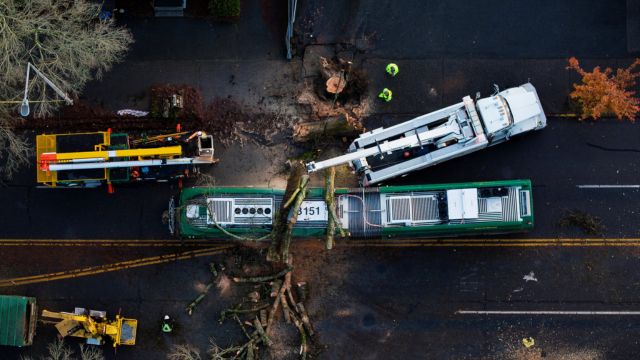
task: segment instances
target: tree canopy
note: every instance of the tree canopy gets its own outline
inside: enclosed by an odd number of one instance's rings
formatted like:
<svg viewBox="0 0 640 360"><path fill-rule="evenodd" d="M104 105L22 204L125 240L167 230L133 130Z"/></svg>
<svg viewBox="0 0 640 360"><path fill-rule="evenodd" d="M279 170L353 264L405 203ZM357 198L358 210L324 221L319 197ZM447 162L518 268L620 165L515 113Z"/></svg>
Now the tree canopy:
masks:
<svg viewBox="0 0 640 360"><path fill-rule="evenodd" d="M9 175L16 170L18 166L27 162L30 149L26 142L14 134L12 125L16 120L18 113L18 106L23 98L27 63L31 63L43 73L57 86L71 97L78 96L87 82L94 79L99 79L116 63L122 60L133 40L131 33L125 28L116 26L112 19L102 21L99 17L101 5L82 0L12 0L0 2L0 174ZM58 95L53 92L32 70L29 83L28 94L32 115L38 117L47 116L63 103Z"/></svg>
<svg viewBox="0 0 640 360"><path fill-rule="evenodd" d="M577 59L572 57L567 68L575 70L582 78L582 82L574 85L574 90L570 93L570 98L576 101L580 107L581 119L592 118L597 119L604 115L613 115L620 119L628 119L633 122L640 111L640 100L634 96L635 92L631 90L636 84L636 80L640 77L640 73L632 72L640 63L640 59L636 59L631 65L624 69L620 68L615 71L608 67L603 70L599 67L595 67L590 73L582 69Z"/></svg>

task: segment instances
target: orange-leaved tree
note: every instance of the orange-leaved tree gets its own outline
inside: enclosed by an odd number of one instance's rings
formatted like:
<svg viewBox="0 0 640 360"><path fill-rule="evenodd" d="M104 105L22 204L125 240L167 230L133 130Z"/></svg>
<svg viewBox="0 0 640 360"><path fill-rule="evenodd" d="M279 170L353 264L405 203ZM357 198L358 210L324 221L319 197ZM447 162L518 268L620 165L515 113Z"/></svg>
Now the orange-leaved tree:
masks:
<svg viewBox="0 0 640 360"><path fill-rule="evenodd" d="M581 68L579 62L575 57L570 57L567 69L572 69L582 76L582 83L573 85L574 89L570 94L570 98L577 102L580 107L580 119L590 118L597 119L604 115L614 115L619 119L628 119L633 122L640 111L640 100L634 96L636 91L631 90L636 84L636 80L640 77L640 73L632 71L640 64L640 59L636 59L631 65L623 69L619 68L614 72L609 66L603 70L597 65L590 73Z"/></svg>

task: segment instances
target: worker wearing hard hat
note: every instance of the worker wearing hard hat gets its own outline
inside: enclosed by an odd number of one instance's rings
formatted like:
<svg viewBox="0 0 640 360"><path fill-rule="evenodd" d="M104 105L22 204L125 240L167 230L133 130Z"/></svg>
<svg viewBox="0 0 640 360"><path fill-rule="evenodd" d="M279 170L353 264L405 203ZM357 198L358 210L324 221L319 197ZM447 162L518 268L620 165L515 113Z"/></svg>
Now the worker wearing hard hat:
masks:
<svg viewBox="0 0 640 360"><path fill-rule="evenodd" d="M173 321L170 317L169 315L164 315L163 321L162 324L162 332L167 333L171 333L173 329Z"/></svg>
<svg viewBox="0 0 640 360"><path fill-rule="evenodd" d="M397 64L393 63L389 63L386 67L386 72L393 77L397 75L399 71L399 68Z"/></svg>
<svg viewBox="0 0 640 360"><path fill-rule="evenodd" d="M392 100L392 91L387 88L384 88L380 94L377 96L386 102L388 102Z"/></svg>

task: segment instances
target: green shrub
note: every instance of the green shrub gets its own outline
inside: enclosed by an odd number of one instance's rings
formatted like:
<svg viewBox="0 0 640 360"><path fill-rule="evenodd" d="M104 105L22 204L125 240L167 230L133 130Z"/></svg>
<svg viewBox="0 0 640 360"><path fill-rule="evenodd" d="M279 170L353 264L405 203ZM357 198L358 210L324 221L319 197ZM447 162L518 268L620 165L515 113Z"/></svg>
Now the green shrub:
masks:
<svg viewBox="0 0 640 360"><path fill-rule="evenodd" d="M219 19L231 20L239 18L241 9L241 0L209 0L209 10L213 16Z"/></svg>

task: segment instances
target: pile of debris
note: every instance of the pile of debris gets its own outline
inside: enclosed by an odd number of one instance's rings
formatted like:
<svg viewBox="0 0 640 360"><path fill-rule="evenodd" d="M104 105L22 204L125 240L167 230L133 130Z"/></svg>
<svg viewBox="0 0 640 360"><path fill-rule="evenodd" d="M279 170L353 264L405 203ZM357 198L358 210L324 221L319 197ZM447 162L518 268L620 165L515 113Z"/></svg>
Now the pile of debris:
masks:
<svg viewBox="0 0 640 360"><path fill-rule="evenodd" d="M193 87L188 85L182 85L165 84L161 85L155 85L150 88L150 117L156 118L172 119L182 121L194 121L202 118L204 106L201 92Z"/></svg>
<svg viewBox="0 0 640 360"><path fill-rule="evenodd" d="M315 332L303 302L308 295L307 284L302 282L296 284L296 291L292 291L292 273L293 267L290 262L282 270L270 275L247 277L232 277L233 282L239 284L250 284L251 288L242 301L236 305L222 311L219 319L220 323L230 319L236 321L245 337L244 343L224 347L212 341L209 353L212 359L218 360L234 358L241 359L257 359L260 350L264 348L276 349L280 354L274 358L280 358L283 352L288 352L277 344L280 342L286 342L286 332L276 333L275 328L276 321L280 313L287 324L293 324L299 335L299 348L297 352L301 359L305 359L309 353Z"/></svg>
<svg viewBox="0 0 640 360"><path fill-rule="evenodd" d="M565 210L564 214L559 222L559 225L564 228L578 228L588 235L594 235L599 236L603 234L605 230L605 228L600 218L580 210L574 210Z"/></svg>
<svg viewBox="0 0 640 360"><path fill-rule="evenodd" d="M276 135L290 133L292 118L288 115L283 114L283 111L279 110L273 113L249 113L237 102L229 98L223 98L215 97L207 107L203 117L201 127L208 130L218 138L220 143L227 145L233 142L238 142L242 145L249 141L253 142L260 145L273 145Z"/></svg>
<svg viewBox="0 0 640 360"><path fill-rule="evenodd" d="M211 288L215 286L226 292L229 286L238 286L246 291L241 300L234 305L221 311L219 319L220 324L230 320L235 321L244 338L242 342L224 346L212 338L207 353L211 360L235 359L258 359L262 352L266 352L270 358L277 359L297 357L306 360L314 343L315 332L304 304L310 293L306 282L293 283L292 275L293 267L291 257L288 263L274 263L264 262L265 258L260 250L242 248L231 258L237 258L235 262L228 260L226 265L210 263L209 267L212 277L197 297L184 309L190 316L205 298ZM198 350L190 345L175 345L168 358L200 358ZM192 357L180 357L179 354L192 354ZM279 317L284 319L284 323L278 321Z"/></svg>

